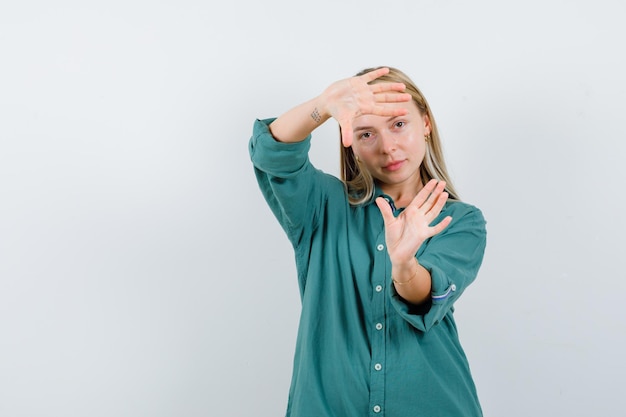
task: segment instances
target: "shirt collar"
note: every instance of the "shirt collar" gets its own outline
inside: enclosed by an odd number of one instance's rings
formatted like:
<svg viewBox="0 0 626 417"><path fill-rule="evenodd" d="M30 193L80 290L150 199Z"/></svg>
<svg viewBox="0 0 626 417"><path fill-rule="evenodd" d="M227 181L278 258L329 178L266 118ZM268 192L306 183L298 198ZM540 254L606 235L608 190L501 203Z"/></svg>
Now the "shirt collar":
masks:
<svg viewBox="0 0 626 417"><path fill-rule="evenodd" d="M388 195L384 193L380 187L376 184L374 190L373 197L369 203L367 204L370 204L374 202L376 198L381 197L382 197L388 202L391 207L393 212L396 216L405 209L403 208L397 208L393 199Z"/></svg>

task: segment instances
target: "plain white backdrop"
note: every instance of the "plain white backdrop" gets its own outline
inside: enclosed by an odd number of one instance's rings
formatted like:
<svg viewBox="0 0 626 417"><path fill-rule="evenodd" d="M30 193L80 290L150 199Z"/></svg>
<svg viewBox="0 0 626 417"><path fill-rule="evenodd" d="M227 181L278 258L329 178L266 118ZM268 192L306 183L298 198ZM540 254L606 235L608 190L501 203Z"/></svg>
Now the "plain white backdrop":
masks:
<svg viewBox="0 0 626 417"><path fill-rule="evenodd" d="M259 193L246 150L254 119L274 116L320 93L328 84L370 66L393 65L408 73L428 97L442 134L448 165L463 199L480 207L488 220L488 247L481 274L457 304L456 317L486 416L622 416L626 407L624 393L626 337L624 243L626 128L623 115L626 108L625 3L615 0L582 1L408 0L385 3L371 0L265 1L4 1L0 6L0 417L275 416L284 415L300 304L291 247ZM338 174L338 132L332 121L315 132L311 159L321 169Z"/></svg>

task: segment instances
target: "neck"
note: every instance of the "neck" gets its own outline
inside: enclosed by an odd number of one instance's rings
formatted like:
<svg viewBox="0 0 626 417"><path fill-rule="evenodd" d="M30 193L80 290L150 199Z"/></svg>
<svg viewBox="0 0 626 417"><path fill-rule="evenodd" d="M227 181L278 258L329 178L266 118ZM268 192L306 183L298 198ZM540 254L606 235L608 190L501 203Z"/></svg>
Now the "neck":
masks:
<svg viewBox="0 0 626 417"><path fill-rule="evenodd" d="M421 179L416 182L398 184L380 184L381 190L387 195L392 198L396 207L401 208L408 206L423 187Z"/></svg>

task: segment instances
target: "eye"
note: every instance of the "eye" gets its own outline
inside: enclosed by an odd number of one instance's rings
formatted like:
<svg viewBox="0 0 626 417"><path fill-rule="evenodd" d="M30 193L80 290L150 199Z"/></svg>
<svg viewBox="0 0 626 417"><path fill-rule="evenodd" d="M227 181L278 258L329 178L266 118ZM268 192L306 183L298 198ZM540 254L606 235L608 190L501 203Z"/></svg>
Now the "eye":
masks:
<svg viewBox="0 0 626 417"><path fill-rule="evenodd" d="M405 121L397 121L396 123L395 121L394 127L399 128L405 127L406 123Z"/></svg>
<svg viewBox="0 0 626 417"><path fill-rule="evenodd" d="M358 137L359 139L364 140L371 139L373 136L371 132L364 132L358 135Z"/></svg>

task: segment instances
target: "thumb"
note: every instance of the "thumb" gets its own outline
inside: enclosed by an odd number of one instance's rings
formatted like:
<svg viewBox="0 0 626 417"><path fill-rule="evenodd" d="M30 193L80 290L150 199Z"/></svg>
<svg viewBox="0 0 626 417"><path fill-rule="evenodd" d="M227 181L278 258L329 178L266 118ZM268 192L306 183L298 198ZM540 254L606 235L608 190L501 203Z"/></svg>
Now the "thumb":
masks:
<svg viewBox="0 0 626 417"><path fill-rule="evenodd" d="M341 131L341 137L343 146L347 148L348 147L352 145L353 138L352 125L350 121L344 121L340 123Z"/></svg>
<svg viewBox="0 0 626 417"><path fill-rule="evenodd" d="M375 201L378 207L381 212L385 226L387 226L389 222L393 221L394 218L392 209L388 202L382 197L378 197Z"/></svg>

